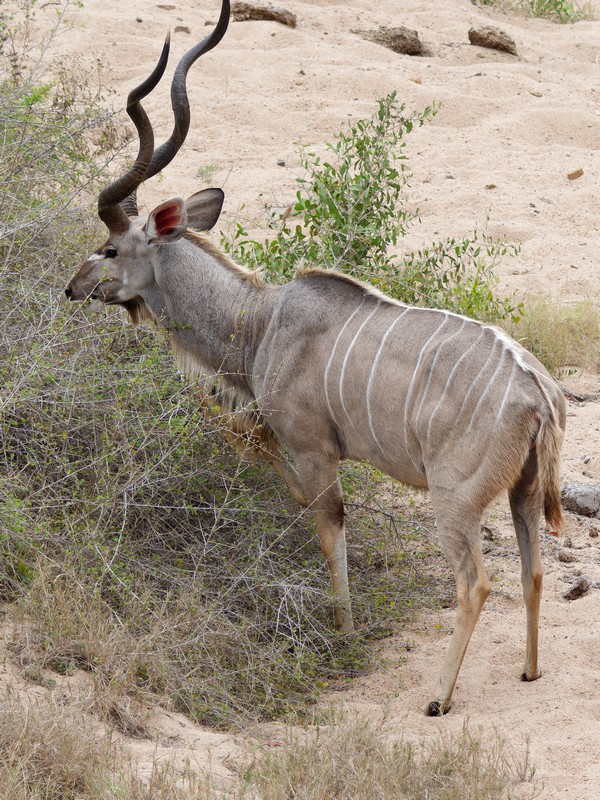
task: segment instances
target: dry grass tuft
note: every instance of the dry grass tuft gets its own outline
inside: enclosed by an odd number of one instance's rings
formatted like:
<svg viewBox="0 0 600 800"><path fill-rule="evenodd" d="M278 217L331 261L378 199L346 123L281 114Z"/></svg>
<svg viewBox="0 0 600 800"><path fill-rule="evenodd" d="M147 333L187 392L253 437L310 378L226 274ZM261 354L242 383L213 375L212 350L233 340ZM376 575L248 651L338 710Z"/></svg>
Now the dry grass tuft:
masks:
<svg viewBox="0 0 600 800"><path fill-rule="evenodd" d="M31 704L25 704L9 691L2 700L2 712L0 716L0 784L2 797L12 800L114 800L216 800L222 795L212 789L210 779L197 775L188 768L178 770L171 764L154 764L149 775L142 779L124 751L99 724L95 724L78 708L53 699L50 692Z"/></svg>
<svg viewBox="0 0 600 800"><path fill-rule="evenodd" d="M459 736L452 737L442 732L432 738L428 744L416 745L404 739L396 740L387 735L383 727L359 718L315 731L302 738L292 735L284 749L265 756L251 765L246 772L246 779L258 797L274 800L329 800L347 798L354 800L398 800L423 800L498 800L512 798L515 785L532 781L533 771L529 764L527 747L522 756L516 756L500 737L488 743L465 727Z"/></svg>
<svg viewBox="0 0 600 800"><path fill-rule="evenodd" d="M523 313L518 323L508 326L508 332L543 363L555 375L569 369L576 368L586 371L595 372L600 371L600 308L590 300L581 301L571 305L560 303L543 296L532 299L525 299Z"/></svg>
<svg viewBox="0 0 600 800"><path fill-rule="evenodd" d="M114 797L111 793L111 773L115 766L116 755L108 738L93 730L81 715L59 705L42 701L30 706L21 704L9 694L2 699L3 710L0 716L0 784L3 796L12 800L28 800L39 797L49 800L83 800Z"/></svg>

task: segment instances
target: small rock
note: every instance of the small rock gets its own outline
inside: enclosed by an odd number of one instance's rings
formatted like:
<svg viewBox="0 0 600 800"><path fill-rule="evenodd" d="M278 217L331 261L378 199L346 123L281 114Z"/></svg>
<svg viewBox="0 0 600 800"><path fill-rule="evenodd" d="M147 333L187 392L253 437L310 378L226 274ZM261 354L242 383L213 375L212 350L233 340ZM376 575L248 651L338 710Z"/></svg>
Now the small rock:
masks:
<svg viewBox="0 0 600 800"><path fill-rule="evenodd" d="M260 20L271 21L275 21L290 27L296 27L297 23L297 18L295 14L285 9L272 7L254 3L237 1L233 3L231 7L231 16L236 21Z"/></svg>
<svg viewBox="0 0 600 800"><path fill-rule="evenodd" d="M584 484L573 482L568 482L563 485L561 495L563 504L566 509L573 512L587 516L596 517L600 517L600 487L593 484Z"/></svg>
<svg viewBox="0 0 600 800"><path fill-rule="evenodd" d="M544 96L543 95L542 92L534 90L535 91L530 91L530 93L532 96L540 98Z"/></svg>
<svg viewBox="0 0 600 800"><path fill-rule="evenodd" d="M568 172L567 178L570 180L575 180L583 176L584 172L582 168L579 168L569 173Z"/></svg>
<svg viewBox="0 0 600 800"><path fill-rule="evenodd" d="M573 553L568 552L565 550L560 550L558 553L558 560L562 563L573 563L577 561L577 555Z"/></svg>
<svg viewBox="0 0 600 800"><path fill-rule="evenodd" d="M139 17L136 17L136 22L141 23L143 22L143 18Z"/></svg>
<svg viewBox="0 0 600 800"><path fill-rule="evenodd" d="M592 528L589 529L589 537L592 538L598 538L599 534L598 529L592 527Z"/></svg>
<svg viewBox="0 0 600 800"><path fill-rule="evenodd" d="M277 163L278 166L285 167L285 161L282 159L278 159L276 163Z"/></svg>
<svg viewBox="0 0 600 800"><path fill-rule="evenodd" d="M491 26L484 26L479 28L471 28L468 33L470 44L506 52L516 55L516 44L505 32L498 28Z"/></svg>
<svg viewBox="0 0 600 800"><path fill-rule="evenodd" d="M563 598L570 601L578 599L586 594L590 590L592 583L590 579L585 576L581 576L571 585L567 591L563 593Z"/></svg>
<svg viewBox="0 0 600 800"><path fill-rule="evenodd" d="M176 9L176 5L162 4L158 4L157 7L162 10L171 11Z"/></svg>
<svg viewBox="0 0 600 800"><path fill-rule="evenodd" d="M403 26L395 27L391 28L383 26L375 30L353 31L365 39L381 45L399 54L404 54L414 56L422 56L430 54L428 50L422 43L416 30L411 30Z"/></svg>
<svg viewBox="0 0 600 800"><path fill-rule="evenodd" d="M181 25L179 25L174 27L174 33L184 33L189 34L191 33L191 29L187 26Z"/></svg>

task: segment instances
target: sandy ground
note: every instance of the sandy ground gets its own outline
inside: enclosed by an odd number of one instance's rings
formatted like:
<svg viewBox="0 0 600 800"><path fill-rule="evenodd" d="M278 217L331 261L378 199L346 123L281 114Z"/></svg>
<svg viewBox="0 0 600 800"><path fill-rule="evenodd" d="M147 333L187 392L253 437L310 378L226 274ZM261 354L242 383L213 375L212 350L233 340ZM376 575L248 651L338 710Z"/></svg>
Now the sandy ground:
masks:
<svg viewBox="0 0 600 800"><path fill-rule="evenodd" d="M410 110L438 101L442 107L432 123L410 135L407 150L413 175L409 204L420 209L422 219L403 243L407 251L438 238L468 235L476 226L520 244L521 254L500 266L502 290L548 293L566 301L597 296L600 219L597 211L600 181L600 20L565 26L506 14L462 0L285 0L282 4L299 17L295 30L272 22L233 23L221 45L193 68L189 80L193 119L187 145L163 176L140 191L141 205L148 208L170 196L190 194L204 185L198 174L212 172L211 183L226 189L225 216L243 218L252 229L260 215L262 199L285 208L293 197L298 141L319 145L331 138L344 120L371 115L378 99L395 88ZM331 700L371 716L386 713L389 731L426 739L440 727L457 732L466 720L491 734L498 730L518 752L528 738L542 800L593 800L600 797L600 642L598 589L572 603L562 599L566 578L578 571L600 581L600 545L591 521L569 516L567 530L573 563L557 560L563 545L547 537L543 548L547 578L542 606L541 680L529 685L518 681L524 649L525 628L514 540L504 504L489 518L495 537L487 557L495 589L485 608L460 674L452 712L440 722L423 717L422 708L430 696L453 623L452 610L422 616L413 628L385 642L377 670ZM69 14L75 26L57 42L56 50L73 57L90 76L99 57L105 82L116 92L111 100L118 109L130 88L150 73L166 29L189 28L173 33L173 50L177 56L207 33L206 22L218 18L218 0L172 0L171 4L90 0ZM600 406L590 401L570 405L563 473L567 480L600 481ZM226 770L223 754L237 748L231 738L195 729L187 721L173 716L157 721L159 744L151 753L163 758L192 752L192 761ZM398 25L416 29L432 53L427 57L403 56L359 37L353 30ZM469 45L468 28L484 24L500 26L517 42L517 56ZM146 104L160 136L170 132L167 86ZM575 387L593 393L600 389L598 376L579 376ZM580 167L584 174L572 181L566 176ZM40 13L50 15L55 7L47 4Z"/></svg>

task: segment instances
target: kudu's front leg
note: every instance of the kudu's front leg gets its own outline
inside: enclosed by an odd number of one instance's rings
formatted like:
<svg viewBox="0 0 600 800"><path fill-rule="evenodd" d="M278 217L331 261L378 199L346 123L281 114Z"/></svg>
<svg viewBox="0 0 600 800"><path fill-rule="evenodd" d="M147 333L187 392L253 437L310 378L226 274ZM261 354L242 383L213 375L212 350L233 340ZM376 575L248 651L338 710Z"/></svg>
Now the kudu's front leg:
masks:
<svg viewBox="0 0 600 800"><path fill-rule="evenodd" d="M321 549L327 561L333 583L334 611L335 627L344 634L353 630L353 624L348 579L343 497L337 470L337 463L328 463L321 457L295 455L294 459L298 473L308 504L315 516Z"/></svg>
<svg viewBox="0 0 600 800"><path fill-rule="evenodd" d="M262 454L266 462L271 465L278 475L286 484L294 500L300 505L308 508L309 504L296 469L281 453L275 454L263 449Z"/></svg>

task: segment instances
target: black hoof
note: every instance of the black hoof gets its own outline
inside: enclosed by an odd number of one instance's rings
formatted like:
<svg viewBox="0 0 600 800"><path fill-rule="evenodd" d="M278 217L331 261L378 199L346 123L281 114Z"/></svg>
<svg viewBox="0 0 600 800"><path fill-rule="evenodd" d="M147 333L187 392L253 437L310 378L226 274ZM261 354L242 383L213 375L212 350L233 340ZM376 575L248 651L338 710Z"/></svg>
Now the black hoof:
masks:
<svg viewBox="0 0 600 800"><path fill-rule="evenodd" d="M536 676L532 677L528 677L526 672L521 673L521 681L526 682L531 682L536 680L541 677L541 672L539 672Z"/></svg>
<svg viewBox="0 0 600 800"><path fill-rule="evenodd" d="M426 715L432 717L441 717L449 711L450 707L450 703L442 703L436 700L429 703L429 704L426 710Z"/></svg>

